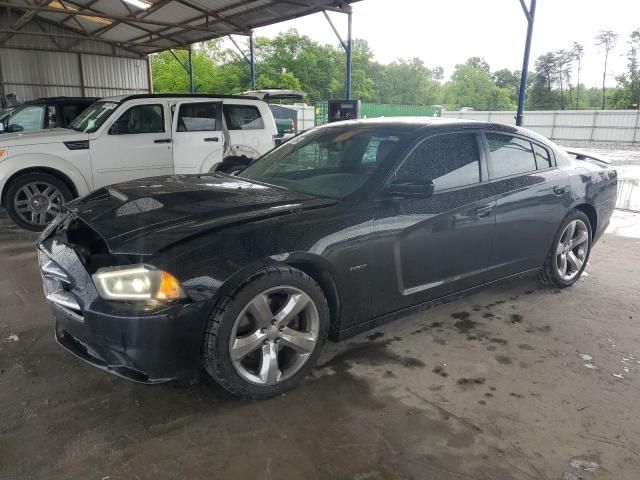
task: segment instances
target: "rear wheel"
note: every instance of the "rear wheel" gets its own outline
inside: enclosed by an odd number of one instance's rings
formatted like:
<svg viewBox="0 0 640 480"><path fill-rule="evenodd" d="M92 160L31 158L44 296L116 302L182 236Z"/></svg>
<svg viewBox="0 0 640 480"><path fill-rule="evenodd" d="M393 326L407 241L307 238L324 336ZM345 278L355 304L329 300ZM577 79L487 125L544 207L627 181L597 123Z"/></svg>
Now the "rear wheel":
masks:
<svg viewBox="0 0 640 480"><path fill-rule="evenodd" d="M219 384L236 395L252 398L264 398L280 394L292 387L306 375L316 362L327 336L329 323L329 310L324 294L316 282L300 270L284 266L266 268L253 274L215 308L206 330L203 351L203 362L206 370Z"/></svg>
<svg viewBox="0 0 640 480"><path fill-rule="evenodd" d="M61 211L62 205L73 198L73 194L64 182L52 175L41 173L33 173L20 176L12 182L8 188L5 200L5 206L10 217L18 226L31 231L42 231Z"/></svg>
<svg viewBox="0 0 640 480"><path fill-rule="evenodd" d="M586 267L590 252L592 240L591 224L586 214L579 210L573 210L566 217L558 230L551 249L546 259L545 264L539 278L542 284L563 288L573 285L580 277Z"/></svg>

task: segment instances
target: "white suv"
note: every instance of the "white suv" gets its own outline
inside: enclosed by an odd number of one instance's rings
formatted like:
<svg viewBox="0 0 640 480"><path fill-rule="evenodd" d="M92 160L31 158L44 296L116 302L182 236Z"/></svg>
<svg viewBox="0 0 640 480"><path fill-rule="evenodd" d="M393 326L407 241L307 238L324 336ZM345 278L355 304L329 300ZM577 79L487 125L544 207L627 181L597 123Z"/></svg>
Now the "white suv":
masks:
<svg viewBox="0 0 640 480"><path fill-rule="evenodd" d="M171 174L194 174L211 172L224 159L255 159L274 147L274 138L277 134L275 122L267 103L244 96L181 95L153 95L149 94L104 98L91 105L74 120L69 128L4 135L0 138L0 202L14 222L25 229L42 230L60 210L61 204L103 186L138 178Z"/></svg>

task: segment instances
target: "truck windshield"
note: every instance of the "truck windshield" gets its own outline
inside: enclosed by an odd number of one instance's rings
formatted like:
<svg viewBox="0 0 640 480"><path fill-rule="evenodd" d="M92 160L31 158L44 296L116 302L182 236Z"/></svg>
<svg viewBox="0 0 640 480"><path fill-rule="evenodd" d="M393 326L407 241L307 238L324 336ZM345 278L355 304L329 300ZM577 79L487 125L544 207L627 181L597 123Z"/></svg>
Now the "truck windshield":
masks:
<svg viewBox="0 0 640 480"><path fill-rule="evenodd" d="M87 133L95 132L107 119L120 104L116 102L103 102L99 101L94 103L85 110L70 124L70 128L77 131Z"/></svg>

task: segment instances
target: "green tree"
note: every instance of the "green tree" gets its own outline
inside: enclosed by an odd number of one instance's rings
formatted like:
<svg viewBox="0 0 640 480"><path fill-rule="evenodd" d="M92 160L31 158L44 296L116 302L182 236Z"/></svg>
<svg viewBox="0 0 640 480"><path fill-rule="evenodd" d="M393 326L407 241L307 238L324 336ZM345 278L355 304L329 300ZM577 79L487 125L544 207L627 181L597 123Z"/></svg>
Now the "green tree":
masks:
<svg viewBox="0 0 640 480"><path fill-rule="evenodd" d="M610 53L615 47L618 38L618 34L610 30L603 30L595 37L596 45L604 47L605 56L604 63L603 75L602 92L602 108L604 111L605 105L606 77L608 58Z"/></svg>
<svg viewBox="0 0 640 480"><path fill-rule="evenodd" d="M500 110L511 109L516 106L510 99L510 88L501 88L496 85L485 62L478 62L476 58L471 58L464 64L457 64L450 80L444 85L444 102L448 107L456 110L462 107L472 107L477 110Z"/></svg>
<svg viewBox="0 0 640 480"><path fill-rule="evenodd" d="M516 104L518 99L520 84L521 72L517 70L502 69L494 72L492 75L493 80L498 88L508 89L510 101L514 104ZM528 83L530 83L530 76L528 76Z"/></svg>
<svg viewBox="0 0 640 480"><path fill-rule="evenodd" d="M617 77L618 87L611 93L611 100L613 108L629 108L640 109L640 29L632 32L630 36L629 45L629 50L627 55L628 63L628 69L626 73Z"/></svg>
<svg viewBox="0 0 640 480"><path fill-rule="evenodd" d="M582 59L584 55L584 47L579 43L574 41L572 49L573 58L577 63L577 74L576 85L575 106L575 110L579 109L580 91L580 81L581 65Z"/></svg>

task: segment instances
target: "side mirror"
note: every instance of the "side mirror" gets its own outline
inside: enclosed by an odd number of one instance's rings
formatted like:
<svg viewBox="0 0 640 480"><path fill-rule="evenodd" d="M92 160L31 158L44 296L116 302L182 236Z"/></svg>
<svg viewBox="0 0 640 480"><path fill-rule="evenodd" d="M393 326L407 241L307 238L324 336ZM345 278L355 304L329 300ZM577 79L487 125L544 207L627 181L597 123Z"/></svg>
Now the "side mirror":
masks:
<svg viewBox="0 0 640 480"><path fill-rule="evenodd" d="M118 120L112 124L108 131L108 135L120 135L129 133L128 118L125 117Z"/></svg>
<svg viewBox="0 0 640 480"><path fill-rule="evenodd" d="M24 130L23 126L16 124L12 124L8 126L7 131L9 133L16 133L21 132Z"/></svg>
<svg viewBox="0 0 640 480"><path fill-rule="evenodd" d="M394 196L424 198L428 198L432 196L434 192L434 184L432 180L427 178L423 179L407 178L396 178L387 186L386 191L389 194Z"/></svg>

